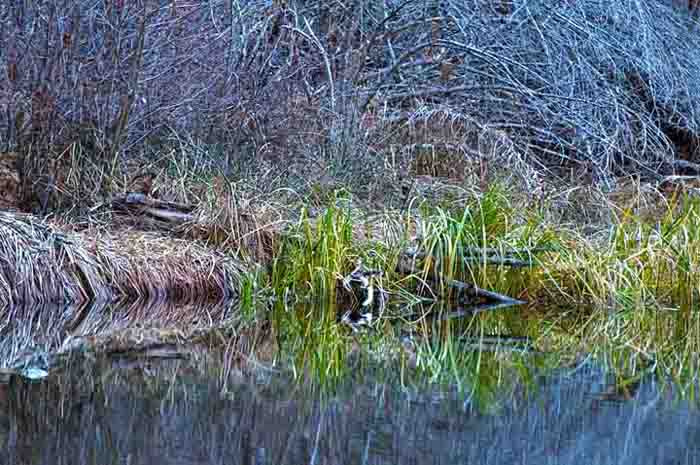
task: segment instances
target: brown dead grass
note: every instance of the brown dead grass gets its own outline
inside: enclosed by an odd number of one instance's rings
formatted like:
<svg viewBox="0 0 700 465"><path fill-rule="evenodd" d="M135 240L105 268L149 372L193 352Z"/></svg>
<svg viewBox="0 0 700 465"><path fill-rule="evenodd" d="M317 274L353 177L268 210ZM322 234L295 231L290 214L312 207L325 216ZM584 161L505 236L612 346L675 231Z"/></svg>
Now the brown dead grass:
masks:
<svg viewBox="0 0 700 465"><path fill-rule="evenodd" d="M121 230L117 234L87 227L79 233L63 230L29 215L0 212L0 303L12 304L47 301L69 301L78 302L96 298L129 298L143 300L173 300L184 302L203 298L221 300L235 295L243 266L231 256L208 248L204 245L158 233L147 233L136 230Z"/></svg>
<svg viewBox="0 0 700 465"><path fill-rule="evenodd" d="M118 294L142 300L174 300L183 302L204 297L216 300L232 297L237 291L238 276L244 271L242 265L232 258L218 251L214 251L200 244L159 233L134 230L121 232L116 234L106 233L98 238L89 230L81 232L83 243L94 258L106 284L116 289Z"/></svg>
<svg viewBox="0 0 700 465"><path fill-rule="evenodd" d="M182 227L183 237L197 239L208 245L234 253L238 256L257 264L265 264L271 261L278 245L283 230L289 220L289 209L281 205L267 195L256 195L227 180L222 176L215 176L210 184L201 189L199 207L196 220Z"/></svg>

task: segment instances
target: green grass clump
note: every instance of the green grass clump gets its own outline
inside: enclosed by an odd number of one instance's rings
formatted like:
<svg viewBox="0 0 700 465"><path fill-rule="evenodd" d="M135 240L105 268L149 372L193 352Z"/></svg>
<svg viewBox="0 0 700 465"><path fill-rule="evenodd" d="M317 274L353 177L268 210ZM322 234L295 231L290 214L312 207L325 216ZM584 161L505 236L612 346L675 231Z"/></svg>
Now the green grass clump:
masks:
<svg viewBox="0 0 700 465"><path fill-rule="evenodd" d="M421 221L422 227L419 249L425 256L421 271L424 278L433 277L441 284L452 279L475 284L480 287L506 294L517 296L530 287L533 280L540 275L538 254L549 251L556 251L559 247L559 238L533 210L519 214L509 201L506 193L500 186L494 186L482 196L472 199L459 209L448 210L439 208L433 213L425 215ZM522 267L511 267L508 260L515 260L529 265ZM449 291L443 287L441 294L445 295Z"/></svg>
<svg viewBox="0 0 700 465"><path fill-rule="evenodd" d="M384 213L369 220L350 208L351 200L336 194L329 206L313 218L304 210L299 221L282 238L267 278L277 298L272 315L278 346L288 355L298 373L312 373L326 385L347 376L351 353L372 358L379 346L406 351L396 328L406 328L407 308L389 311L370 332L358 335L338 323L338 316L347 309L340 282L361 258L367 266L384 270L383 287L390 290L394 301L411 296L417 290L400 265L399 257L411 256L413 277L431 286L434 298L450 297L449 280L458 280L531 302L527 310L475 315L429 328L414 325L417 336L406 359L411 361L410 378L455 385L470 395L487 399L496 391L488 386L506 386L506 371L529 373L530 357L493 355L465 346L463 337L493 334L527 335L538 349L549 353L546 364L574 360L583 353L590 353L609 364L622 379L633 379L652 370L678 380L691 379L700 368L696 354L700 352L700 319L696 315L700 286L700 200L679 199L653 222L629 210L620 210L613 225L596 235L585 235L545 221L538 210L515 208L506 190L497 185L486 192L446 205ZM250 301L253 294L246 291L241 295Z"/></svg>
<svg viewBox="0 0 700 465"><path fill-rule="evenodd" d="M324 384L331 384L347 375L350 354L359 353L372 359L379 352L387 354L402 346L395 330L403 325L402 311L392 313L375 325L372 332L357 334L338 324L338 316L352 304L342 298L341 279L352 270L359 258L369 267L385 270L382 286L391 290L394 297L410 295L404 275L393 271L399 256L408 245L406 233L393 235L401 238L388 245L375 242L366 230L362 241L357 238L362 229L373 229L365 223L358 225L358 218L349 207L349 203L336 197L335 201L315 218L303 212L299 221L284 237L271 267L270 282L277 299L272 315L279 348L290 358L297 373L314 374L312 378ZM403 223L420 222L423 226L419 246L424 255L423 265L426 275L434 275L436 268L443 278L448 277L474 282L476 276L479 286L490 286L495 283L501 291L512 285L520 292L526 284L527 278L513 284L519 274L535 273L534 267L509 271L506 265L494 265L464 259L478 248L499 249L506 255L511 250L550 246L555 243L554 236L534 218L527 220L517 217L502 192L495 189L458 210L437 209L432 212L423 211L420 218L409 218ZM487 384L478 381L488 378L499 383L504 379L503 373L491 375L489 370L499 370L492 354L482 356L481 351L465 350L457 335L449 329L422 331L414 354L415 368L431 382L440 383L454 382L465 392ZM488 390L479 389L478 395L489 397Z"/></svg>
<svg viewBox="0 0 700 465"><path fill-rule="evenodd" d="M687 317L691 309L697 305L700 286L700 203L697 199L689 199L677 208L671 207L654 225L624 211L617 223L611 226L607 239L595 242L580 236L574 236L555 259L544 263L553 288L572 303L589 305L599 308L616 309L671 306L677 308L683 317Z"/></svg>
<svg viewBox="0 0 700 465"><path fill-rule="evenodd" d="M697 314L700 291L700 200L687 197L674 200L655 222L645 220L627 210L622 212L605 237L594 241L579 235L572 235L558 255L543 263L548 279L543 285L551 295L555 295L569 306L577 309L577 324L570 330L579 342L576 350L593 353L623 372L634 375L640 366L651 366L659 374L677 381L693 381L700 367L697 355L700 351L700 319Z"/></svg>
<svg viewBox="0 0 700 465"><path fill-rule="evenodd" d="M337 280L352 262L356 254L353 248L353 221L349 210L332 204L315 222L309 218L306 210L302 211L301 218L296 227L286 236L272 265L271 282L278 296L292 292L296 297L309 296L323 296L330 301L334 301Z"/></svg>
<svg viewBox="0 0 700 465"><path fill-rule="evenodd" d="M317 218L312 220L304 210L297 225L283 238L277 255L272 264L270 278L277 300L272 316L279 345L290 357L297 372L311 371L322 384L331 384L342 377L346 369L346 359L352 343L348 328L337 324L339 312L337 289L344 275L351 271L358 257L367 256L367 246L364 251L353 239L354 220L351 210L337 199Z"/></svg>

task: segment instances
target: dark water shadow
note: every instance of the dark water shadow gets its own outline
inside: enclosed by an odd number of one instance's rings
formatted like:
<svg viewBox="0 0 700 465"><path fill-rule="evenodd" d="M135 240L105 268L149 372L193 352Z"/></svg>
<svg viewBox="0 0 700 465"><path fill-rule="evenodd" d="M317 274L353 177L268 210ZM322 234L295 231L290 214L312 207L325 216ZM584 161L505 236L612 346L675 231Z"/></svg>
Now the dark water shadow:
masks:
<svg viewBox="0 0 700 465"><path fill-rule="evenodd" d="M643 379L628 402L610 401L600 395L608 390L611 378L590 362L542 377L533 385L502 396L488 414L474 408L468 399L450 390L404 388L394 382L356 381L340 388L332 395L319 395L265 369L245 376L217 353L202 353L200 357L183 360L77 360L38 383L15 377L0 386L0 463L15 464L273 464L445 464L468 463L491 464L700 464L700 416L688 404L674 400L673 390L663 390L652 380Z"/></svg>

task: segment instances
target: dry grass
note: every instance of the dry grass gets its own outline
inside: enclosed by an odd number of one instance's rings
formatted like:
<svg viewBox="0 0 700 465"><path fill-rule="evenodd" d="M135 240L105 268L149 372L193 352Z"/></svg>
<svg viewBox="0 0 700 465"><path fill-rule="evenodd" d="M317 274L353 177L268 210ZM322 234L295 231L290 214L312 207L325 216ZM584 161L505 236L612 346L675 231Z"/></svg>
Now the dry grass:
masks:
<svg viewBox="0 0 700 465"><path fill-rule="evenodd" d="M271 262L279 243L279 239L283 229L289 223L290 209L272 198L275 194L256 194L239 183L232 182L221 176L216 176L210 182L203 184L199 196L199 206L195 220L183 228L185 237L202 240L209 246L233 252L237 256L257 264L265 264Z"/></svg>
<svg viewBox="0 0 700 465"><path fill-rule="evenodd" d="M127 297L142 300L161 300L170 299L183 302L204 298L219 300L236 295L243 267L237 260L220 252L211 250L200 244L155 233L146 233L134 230L108 234L88 227L79 233L68 233L30 216L0 213L0 255L3 265L0 269L0 302L7 304L56 301L81 302L90 299L110 299Z"/></svg>
<svg viewBox="0 0 700 465"><path fill-rule="evenodd" d="M0 212L0 303L15 304L23 302L71 301L83 301L90 295L97 295L97 269L88 252L73 239L59 231L37 220L32 216Z"/></svg>
<svg viewBox="0 0 700 465"><path fill-rule="evenodd" d="M122 232L117 235L106 234L98 239L91 238L89 230L83 233L85 247L93 256L100 270L105 284L116 290L117 294L141 300L175 300L183 302L204 297L219 300L233 296L237 292L240 275L244 270L238 261L219 252L210 250L202 245L181 239L177 239L156 233L146 233L138 231Z"/></svg>

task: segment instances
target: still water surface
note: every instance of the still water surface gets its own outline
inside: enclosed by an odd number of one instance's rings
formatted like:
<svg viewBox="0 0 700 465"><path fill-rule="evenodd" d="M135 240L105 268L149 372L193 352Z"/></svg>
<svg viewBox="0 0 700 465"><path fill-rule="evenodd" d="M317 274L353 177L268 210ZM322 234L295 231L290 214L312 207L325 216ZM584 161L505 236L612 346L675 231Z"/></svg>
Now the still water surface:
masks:
<svg viewBox="0 0 700 465"><path fill-rule="evenodd" d="M497 400L488 409L474 407L468 396L443 389L401 387L399 383L371 381L362 376L331 394L310 391L265 368L246 374L219 362L224 358L202 353L182 359L139 359L79 360L37 382L14 376L0 384L0 464L423 464L700 464L700 418L695 407L678 400L673 388L661 388L653 379L644 379L628 400L603 397L611 379L591 361L538 378L528 390L518 389Z"/></svg>

